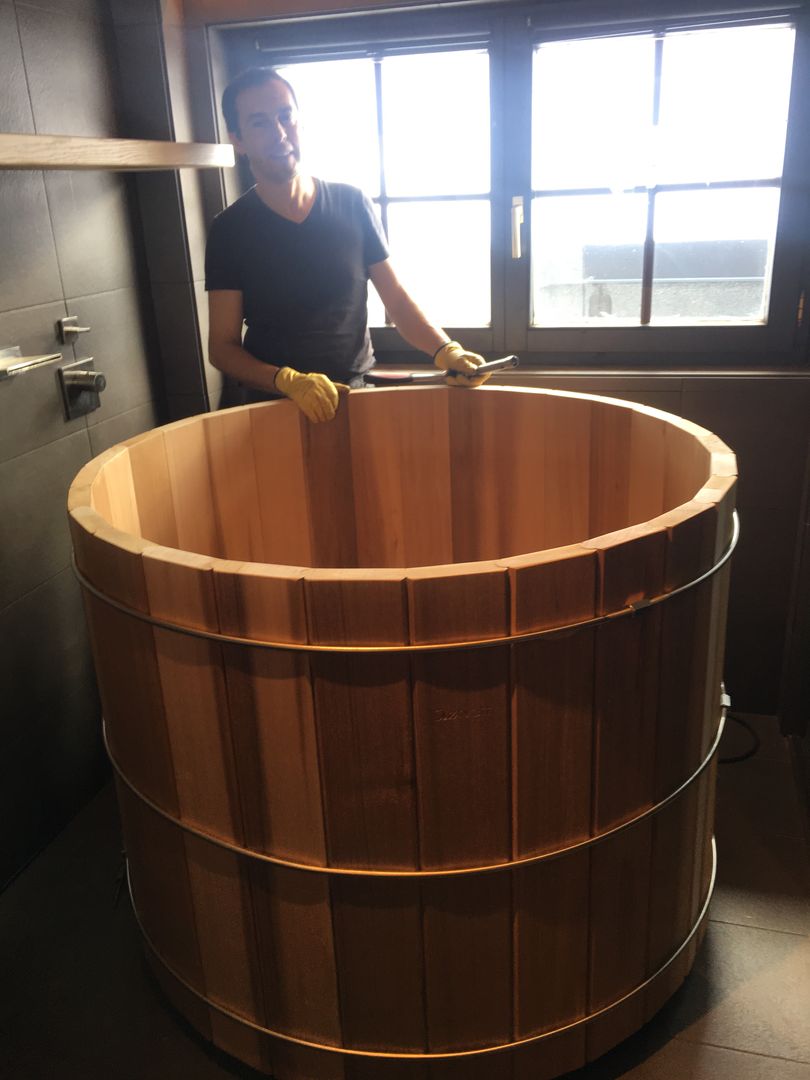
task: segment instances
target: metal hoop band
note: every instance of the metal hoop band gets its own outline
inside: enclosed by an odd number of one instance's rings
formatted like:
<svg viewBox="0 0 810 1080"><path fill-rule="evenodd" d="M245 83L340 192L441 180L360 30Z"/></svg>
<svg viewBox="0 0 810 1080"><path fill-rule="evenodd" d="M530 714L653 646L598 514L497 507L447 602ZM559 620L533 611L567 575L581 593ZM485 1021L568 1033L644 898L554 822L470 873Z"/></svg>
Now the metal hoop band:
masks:
<svg viewBox="0 0 810 1080"><path fill-rule="evenodd" d="M729 545L716 563L699 577L666 593L634 603L626 607L607 614L539 630L471 641L392 645L331 645L293 642L272 642L189 627L156 617L128 606L104 594L91 583L79 569L72 553L72 566L77 579L86 591L107 605L138 620L168 631L223 643L283 651L350 654L365 653L373 654L435 652L456 651L517 644L602 624L625 616L632 615L669 600L702 583L718 572L730 558L738 542L740 530L737 510L733 514L733 531Z"/></svg>
<svg viewBox="0 0 810 1080"><path fill-rule="evenodd" d="M189 823L175 818L138 790L126 776L112 754L107 740L105 723L102 730L105 748L116 773L137 799L182 831L190 833L202 840L246 858L297 870L337 876L399 878L415 878L454 877L511 870L559 858L575 851L594 846L622 832L659 813L682 794L708 767L717 751L722 736L729 699L724 695L716 736L708 754L691 776L669 795L637 816L595 836L589 837L560 849L505 862L475 867L448 868L428 870L388 870L324 866L297 862L254 850L216 836Z"/></svg>
<svg viewBox="0 0 810 1080"><path fill-rule="evenodd" d="M361 1050L316 1043L262 1026L209 999L178 974L162 957L144 930L134 902L128 864L127 879L134 917L148 950L170 975L196 998L221 1013L261 1034L310 1049L365 1058L412 1061L472 1058L521 1048L580 1027L610 1012L647 988L673 964L687 947L706 920L715 885L717 865L716 844L712 836L712 871L705 901L697 918L687 935L670 957L651 975L618 999L586 1016L549 1031L508 1043L471 1050L440 1053L397 1053Z"/></svg>

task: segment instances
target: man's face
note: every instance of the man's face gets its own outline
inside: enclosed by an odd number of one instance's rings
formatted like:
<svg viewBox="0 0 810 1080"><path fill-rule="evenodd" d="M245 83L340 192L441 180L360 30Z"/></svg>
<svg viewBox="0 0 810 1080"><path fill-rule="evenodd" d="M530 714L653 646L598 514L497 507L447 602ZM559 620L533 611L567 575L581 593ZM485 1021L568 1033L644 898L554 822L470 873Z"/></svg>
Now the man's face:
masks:
<svg viewBox="0 0 810 1080"><path fill-rule="evenodd" d="M260 86L243 91L235 100L239 124L239 134L231 133L231 138L237 152L246 155L255 177L277 183L288 181L298 173L300 158L297 107L287 86L275 78Z"/></svg>

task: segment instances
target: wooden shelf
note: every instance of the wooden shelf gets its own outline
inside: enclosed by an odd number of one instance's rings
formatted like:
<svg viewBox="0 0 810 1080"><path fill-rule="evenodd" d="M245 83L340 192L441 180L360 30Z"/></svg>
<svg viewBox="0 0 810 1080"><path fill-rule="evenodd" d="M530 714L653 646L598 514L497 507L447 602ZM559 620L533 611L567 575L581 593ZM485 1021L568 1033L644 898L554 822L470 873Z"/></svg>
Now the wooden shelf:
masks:
<svg viewBox="0 0 810 1080"><path fill-rule="evenodd" d="M235 161L233 148L230 144L180 143L166 141L27 134L0 134L0 169L102 169L128 171L192 168L210 168L233 167Z"/></svg>

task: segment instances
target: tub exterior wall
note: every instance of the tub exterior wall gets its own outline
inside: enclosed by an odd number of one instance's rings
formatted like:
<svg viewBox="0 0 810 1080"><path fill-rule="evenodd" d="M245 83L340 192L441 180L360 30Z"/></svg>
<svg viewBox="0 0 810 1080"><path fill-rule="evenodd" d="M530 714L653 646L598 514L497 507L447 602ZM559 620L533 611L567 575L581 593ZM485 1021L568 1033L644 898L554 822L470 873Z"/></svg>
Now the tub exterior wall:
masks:
<svg viewBox="0 0 810 1080"><path fill-rule="evenodd" d="M99 740L99 708L79 591L71 570L65 499L70 480L83 463L114 443L148 429L162 418L162 381L147 359L154 355L141 267L140 232L128 177L115 172L0 172L0 346L20 345L24 354L61 352L67 362L90 355L109 381L98 412L65 422L53 364L0 384L0 819L0 887L40 850L99 787L108 771ZM0 131L119 137L118 80L109 9L104 3L0 0L0 67L4 74L4 92L0 107ZM56 336L56 321L69 313L93 328L74 345L63 345Z"/></svg>

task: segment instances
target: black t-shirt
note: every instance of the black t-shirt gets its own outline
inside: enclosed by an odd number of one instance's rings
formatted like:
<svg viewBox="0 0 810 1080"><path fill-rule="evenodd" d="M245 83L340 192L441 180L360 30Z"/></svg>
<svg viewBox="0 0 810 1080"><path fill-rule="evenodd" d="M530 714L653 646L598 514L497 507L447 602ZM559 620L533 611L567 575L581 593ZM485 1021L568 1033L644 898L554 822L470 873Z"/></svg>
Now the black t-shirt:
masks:
<svg viewBox="0 0 810 1080"><path fill-rule="evenodd" d="M265 206L254 187L216 217L210 230L206 251L206 290L241 290L246 327L244 349L261 361L306 372L322 372L334 380L357 383L374 362L367 324L367 295L368 267L389 257L385 236L369 200L356 187L316 180L316 196L307 218L301 223L291 222Z"/></svg>

